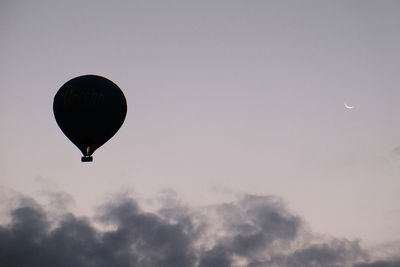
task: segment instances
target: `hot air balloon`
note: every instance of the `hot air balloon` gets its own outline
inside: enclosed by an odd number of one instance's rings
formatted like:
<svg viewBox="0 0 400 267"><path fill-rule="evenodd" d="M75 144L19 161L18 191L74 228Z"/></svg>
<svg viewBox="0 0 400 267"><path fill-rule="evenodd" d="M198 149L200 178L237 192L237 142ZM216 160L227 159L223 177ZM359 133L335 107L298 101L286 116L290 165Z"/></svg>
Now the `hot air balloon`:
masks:
<svg viewBox="0 0 400 267"><path fill-rule="evenodd" d="M109 140L117 132L124 122L127 110L127 105L125 97L120 88L113 82L103 77L95 75L84 75L72 79L67 82L59 89L54 98L53 110L57 123L65 135L79 148L83 155L81 162L91 162L93 152Z"/></svg>

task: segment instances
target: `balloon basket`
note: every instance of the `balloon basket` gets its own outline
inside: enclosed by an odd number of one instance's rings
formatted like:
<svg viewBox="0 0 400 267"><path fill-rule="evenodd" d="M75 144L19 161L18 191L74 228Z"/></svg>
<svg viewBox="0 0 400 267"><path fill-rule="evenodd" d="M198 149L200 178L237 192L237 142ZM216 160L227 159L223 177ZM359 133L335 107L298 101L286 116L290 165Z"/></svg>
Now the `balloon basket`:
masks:
<svg viewBox="0 0 400 267"><path fill-rule="evenodd" d="M93 161L93 157L91 156L84 156L81 158L81 162L92 162Z"/></svg>

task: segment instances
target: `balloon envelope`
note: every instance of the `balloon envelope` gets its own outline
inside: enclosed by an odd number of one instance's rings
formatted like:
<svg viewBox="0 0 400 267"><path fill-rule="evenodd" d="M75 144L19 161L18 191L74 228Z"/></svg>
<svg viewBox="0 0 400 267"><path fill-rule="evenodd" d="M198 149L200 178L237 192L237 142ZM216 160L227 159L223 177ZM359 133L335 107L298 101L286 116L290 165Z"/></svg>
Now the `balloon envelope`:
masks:
<svg viewBox="0 0 400 267"><path fill-rule="evenodd" d="M117 132L123 123L127 112L127 105L125 97L120 88L113 82L103 77L95 75L85 75L71 79L62 86L54 97L53 110L57 123L65 135L80 149L84 156L81 161L91 161L93 152L105 143Z"/></svg>

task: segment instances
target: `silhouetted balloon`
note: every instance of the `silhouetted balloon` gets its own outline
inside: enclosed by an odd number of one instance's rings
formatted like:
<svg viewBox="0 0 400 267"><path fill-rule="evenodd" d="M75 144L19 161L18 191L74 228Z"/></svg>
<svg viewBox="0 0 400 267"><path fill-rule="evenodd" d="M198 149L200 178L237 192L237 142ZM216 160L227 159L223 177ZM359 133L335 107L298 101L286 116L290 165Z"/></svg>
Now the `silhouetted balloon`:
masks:
<svg viewBox="0 0 400 267"><path fill-rule="evenodd" d="M103 77L95 75L85 75L71 79L62 86L54 97L53 110L57 123L65 135L80 149L83 154L82 161L92 161L91 154L97 149L110 139L119 129L123 123L127 112L127 105L125 97L123 93L118 86L111 81Z"/></svg>

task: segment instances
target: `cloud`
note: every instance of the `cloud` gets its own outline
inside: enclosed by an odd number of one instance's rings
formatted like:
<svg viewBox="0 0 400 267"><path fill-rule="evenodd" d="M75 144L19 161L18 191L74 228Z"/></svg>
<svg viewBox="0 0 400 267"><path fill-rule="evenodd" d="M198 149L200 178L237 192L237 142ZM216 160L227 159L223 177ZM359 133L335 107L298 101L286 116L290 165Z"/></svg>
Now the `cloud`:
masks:
<svg viewBox="0 0 400 267"><path fill-rule="evenodd" d="M400 146L398 146L392 150L393 153L399 155L400 155Z"/></svg>
<svg viewBox="0 0 400 267"><path fill-rule="evenodd" d="M281 200L273 196L263 196L245 195L236 201L202 208L184 206L176 195L169 193L161 197L162 204L158 210L153 212L145 211L132 197L120 196L100 207L94 218L78 217L71 213L65 213L54 222L54 215L32 199L22 199L19 206L10 212L11 220L9 224L0 226L0 266L51 266L102 267L108 266L123 267L136 266L145 267L156 266L173 267L246 266L254 267L269 266L354 266L360 267L385 266L400 266L398 261L384 261L368 262L368 256L357 240L352 240L330 238L323 241L313 236L307 229L301 217L289 212Z"/></svg>
<svg viewBox="0 0 400 267"><path fill-rule="evenodd" d="M370 263L366 263L356 264L355 267L399 267L400 265L400 260L398 261L377 261Z"/></svg>

